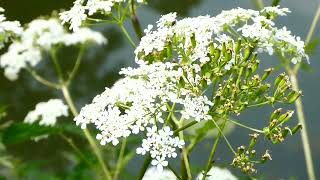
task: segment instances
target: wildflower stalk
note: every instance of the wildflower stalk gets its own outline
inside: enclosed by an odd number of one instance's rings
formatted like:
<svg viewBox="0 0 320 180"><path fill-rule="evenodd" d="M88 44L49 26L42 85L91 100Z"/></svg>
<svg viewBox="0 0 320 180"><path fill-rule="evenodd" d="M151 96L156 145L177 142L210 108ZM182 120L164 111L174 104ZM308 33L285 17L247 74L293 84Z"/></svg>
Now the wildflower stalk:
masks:
<svg viewBox="0 0 320 180"><path fill-rule="evenodd" d="M66 136L62 133L58 134L63 138L61 139L64 139L70 146L79 156L79 157L85 161L89 166L92 166L92 164L86 159L84 155L81 151L75 144L72 139Z"/></svg>
<svg viewBox="0 0 320 180"><path fill-rule="evenodd" d="M130 43L133 47L137 47L136 46L135 42L134 42L129 34L125 28L123 23L120 23L118 24L120 28Z"/></svg>
<svg viewBox="0 0 320 180"><path fill-rule="evenodd" d="M55 50L52 50L51 53L52 60L54 64L59 80L61 88L64 98L66 101L71 111L75 118L78 114L78 112L76 107L73 101L67 86L66 82L64 81L62 71L57 59ZM83 129L84 133L90 145L96 156L103 171L104 175L107 180L111 180L112 178L110 173L105 164L102 156L100 150L95 142L95 141L90 133L87 129Z"/></svg>
<svg viewBox="0 0 320 180"><path fill-rule="evenodd" d="M58 89L60 89L60 85L56 83L50 81L44 78L38 74L36 74L38 73L30 68L27 68L27 70L35 80L42 84L51 88Z"/></svg>
<svg viewBox="0 0 320 180"><path fill-rule="evenodd" d="M316 179L315 176L313 164L312 159L312 155L310 145L306 123L305 117L304 115L303 106L301 98L299 98L295 101L295 105L299 122L302 126L303 128L301 131L301 136L303 145L304 153L307 169L309 180L314 180ZM295 90L296 90L300 87L299 86L296 74L291 72L289 75L292 84L292 88Z"/></svg>
<svg viewBox="0 0 320 180"><path fill-rule="evenodd" d="M126 146L127 140L125 137L122 142L120 151L117 164L115 172L113 178L115 180L117 180L121 170L123 158L124 158L124 154Z"/></svg>
<svg viewBox="0 0 320 180"><path fill-rule="evenodd" d="M203 175L202 180L205 180L206 177L208 172L212 167L214 162L213 163L213 158L215 154L217 147L221 137L222 137L222 131L220 131L219 131L218 135L215 140L212 148L210 154L205 170L203 173ZM221 127L222 130L224 129L226 123L226 119L225 118Z"/></svg>
<svg viewBox="0 0 320 180"><path fill-rule="evenodd" d="M100 150L92 136L88 130L88 129L83 129L85 136L87 139L97 158L100 165L102 169L106 179L111 180L112 178L110 173L105 164ZM68 89L66 85L63 82L61 90L63 91L63 95L73 115L76 116L78 115L78 112L75 106Z"/></svg>
<svg viewBox="0 0 320 180"><path fill-rule="evenodd" d="M246 125L240 123L231 119L228 119L228 121L234 124L239 126L250 130L258 133L264 133L264 131L250 127Z"/></svg>
<svg viewBox="0 0 320 180"><path fill-rule="evenodd" d="M295 101L295 105L299 122L302 125L303 129L301 132L301 136L304 152L305 159L306 163L309 180L316 180L312 158L312 154L309 140L307 127L305 118L304 114L303 105L301 98L299 98ZM288 65L286 65L286 70L290 78L292 84L292 88L295 90L299 90L299 83L297 78L297 74L300 67L300 64L298 64L293 67L291 67ZM308 44L310 41L314 32L320 16L320 5L319 5L308 32L305 43Z"/></svg>

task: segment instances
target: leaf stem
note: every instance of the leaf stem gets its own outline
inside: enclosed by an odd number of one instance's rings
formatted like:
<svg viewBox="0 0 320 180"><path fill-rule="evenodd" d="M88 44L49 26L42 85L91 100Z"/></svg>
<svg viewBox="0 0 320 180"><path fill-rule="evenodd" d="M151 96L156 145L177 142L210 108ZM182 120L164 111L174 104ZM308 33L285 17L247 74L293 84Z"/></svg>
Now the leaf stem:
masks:
<svg viewBox="0 0 320 180"><path fill-rule="evenodd" d="M54 64L59 80L61 88L64 98L66 101L71 111L75 118L78 114L78 112L76 107L73 101L69 91L67 85L64 80L61 68L58 62L58 61L55 50L52 50L51 53L52 60ZM103 171L104 175L107 180L111 180L112 178L110 173L104 162L101 152L95 141L92 136L88 130L89 129L83 129L84 133L90 145L96 156Z"/></svg>

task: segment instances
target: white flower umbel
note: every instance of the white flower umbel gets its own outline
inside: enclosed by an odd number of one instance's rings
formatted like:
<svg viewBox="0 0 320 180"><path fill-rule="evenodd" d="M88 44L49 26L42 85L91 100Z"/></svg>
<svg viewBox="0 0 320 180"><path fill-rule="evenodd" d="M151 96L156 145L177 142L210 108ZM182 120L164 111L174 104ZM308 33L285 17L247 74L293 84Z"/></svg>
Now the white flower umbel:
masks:
<svg viewBox="0 0 320 180"><path fill-rule="evenodd" d="M151 167L149 168L148 168L142 179L143 180L176 180L176 177L172 171L165 169L163 171L159 171L156 167Z"/></svg>
<svg viewBox="0 0 320 180"><path fill-rule="evenodd" d="M218 48L223 43L227 44L231 41L235 42L239 38L244 38L248 39L252 47L256 47L256 52L267 52L271 55L277 51L287 58L292 60L292 63L300 62L303 59L309 59L304 50L305 43L299 37L292 35L290 31L285 27L278 29L273 21L276 16L283 16L290 12L287 8L273 7L266 7L260 11L238 8L222 12L216 16L212 17L208 16L201 16L193 18L187 18L180 20L176 20L176 14L172 13L162 16L157 23L157 29L153 30L153 26L149 25L145 31L146 35L142 39L135 51L136 56L136 60L148 59L148 57L166 52L169 46L178 53L178 61L181 63L187 53L191 62L202 65L209 61L207 54L210 53L210 44ZM272 18L268 20L267 16ZM235 58L233 57L230 62ZM229 66L225 68L231 68Z"/></svg>
<svg viewBox="0 0 320 180"><path fill-rule="evenodd" d="M45 126L53 126L56 124L57 118L63 116L67 117L68 115L68 106L64 104L62 100L58 99L51 99L47 102L41 102L37 104L34 110L29 112L25 118L24 121L26 123L30 123L30 124L34 123L39 120L39 124Z"/></svg>
<svg viewBox="0 0 320 180"><path fill-rule="evenodd" d="M141 147L137 148L136 153L137 151L137 154L145 155L148 151L153 159L151 162L152 165L156 166L158 171L163 171L163 167L167 166L168 164L167 158L176 158L177 156L176 150L177 148L181 148L183 147L185 143L177 137L172 137L173 135L173 131L171 131L169 127L164 127L163 129L157 130L157 127L153 126L154 127L147 127L147 138L143 139Z"/></svg>
<svg viewBox="0 0 320 180"><path fill-rule="evenodd" d="M164 124L170 109L166 106L176 104L181 108L180 116L187 118L194 118L198 121L212 119L208 112L213 103L205 96L193 91L192 86L186 85L183 89L179 88L179 80L184 76L182 68L174 63L166 63L158 62L148 65L144 63L140 62L139 67L135 69L131 68L126 68L121 70L120 74L125 75L125 77L114 84L112 88L107 88L104 92L93 99L92 103L87 105L82 108L80 114L75 118L76 124L81 126L82 128L86 128L88 124L94 124L99 131L97 138L103 146L107 143L118 144L121 138L130 136L130 134L136 134L147 129L147 137L144 139L141 147L136 150L138 154L146 154L148 151L153 159L152 164L160 168L167 165L167 158L177 157L176 148L180 148L185 144L178 137L174 137L172 132L169 127L162 125L163 129L156 129L160 124ZM193 75L188 75L191 80Z"/></svg>
<svg viewBox="0 0 320 180"><path fill-rule="evenodd" d="M22 29L19 22L17 21L7 21L6 18L3 13L5 11L4 9L0 7L0 49L3 47L4 43L8 41L11 37L20 35L22 33Z"/></svg>
<svg viewBox="0 0 320 180"><path fill-rule="evenodd" d="M207 175L206 180L238 180L238 178L231 173L228 169L216 167L212 167L214 168L211 168ZM203 175L201 172L196 179L197 180L202 180L203 176Z"/></svg>
<svg viewBox="0 0 320 180"><path fill-rule="evenodd" d="M25 30L20 33L20 40L15 40L9 47L8 51L0 57L0 67L4 68L5 76L10 80L16 80L21 69L29 67L31 68L36 66L42 58L42 51L49 51L57 45L62 45L69 46L74 45L83 44L87 42L92 42L98 44L102 44L106 43L106 40L101 33L91 30L87 28L81 28L79 31L72 33L67 32L61 24L59 20L55 18L49 19L38 19L34 20L28 24Z"/></svg>
<svg viewBox="0 0 320 180"><path fill-rule="evenodd" d="M62 21L62 23L69 23L70 25L70 30L76 31L79 30L79 29L82 24L82 22L86 20L88 16L94 15L94 14L98 13L105 14L107 15L111 13L112 9L116 4L119 5L122 3L126 3L128 1L126 0L86 0L88 1L80 0L76 0L70 10L66 11L60 13L60 18ZM143 3L143 0L135 0L139 3Z"/></svg>

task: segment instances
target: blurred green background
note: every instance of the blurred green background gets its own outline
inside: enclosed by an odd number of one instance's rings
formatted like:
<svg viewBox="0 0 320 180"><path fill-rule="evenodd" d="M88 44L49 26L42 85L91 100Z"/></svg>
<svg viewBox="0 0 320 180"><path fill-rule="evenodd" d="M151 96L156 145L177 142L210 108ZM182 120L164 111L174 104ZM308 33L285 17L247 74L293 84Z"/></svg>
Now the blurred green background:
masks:
<svg viewBox="0 0 320 180"><path fill-rule="evenodd" d="M102 47L92 47L88 49L79 72L71 89L74 98L79 108L90 101L97 94L103 91L106 86L110 87L119 77L117 73L122 67L134 66L134 58L133 49L116 26L110 25L100 25L93 28L103 33L108 39L108 44ZM138 10L138 16L144 29L149 24L154 24L162 14L175 11L182 17L204 15L216 15L224 9L229 9L238 7L255 9L253 1L246 0L150 0L149 6L141 6ZM4 76L1 68L0 73L0 104L8 105L7 118L16 121L22 121L29 110L33 109L35 104L41 101L46 101L52 97L62 96L57 92L49 89L34 81L26 72L22 72L17 82L10 82ZM287 139L284 143L274 146L263 140L257 146L257 151L264 151L266 147L271 150L273 160L259 169L259 173L266 179L307 179L300 134ZM299 73L300 86L303 91L303 100L313 155L316 174L320 179L320 97L319 93L320 87L320 55L317 50L310 58L310 70ZM27 161L40 162L44 159L49 160L50 163L43 164L42 168L57 173L61 171L66 160L59 151L65 149L65 145L59 138L51 137L51 141L29 142L8 147L8 151L13 155ZM50 15L52 11L70 7L73 0L0 0L0 6L6 9L5 15L11 20L18 20L22 23L26 23L39 16ZM282 0L281 6L289 8L292 12L286 17L279 17L277 27L286 26L295 34L305 38L319 2L315 0ZM253 126L262 127L266 122L272 108L254 109L241 115L239 119ZM191 154L191 164L201 167L206 163L212 141L206 140ZM228 136L235 147L248 142L248 131L237 128ZM217 164L227 166L226 162L231 162L231 154L222 142L217 154ZM70 49L60 55L66 69L73 64L76 54L76 50ZM278 65L278 60L274 57L261 57L262 70L265 68ZM142 162L141 157L135 157L134 162L129 164L127 171L134 174L140 168L136 164ZM51 78L54 72L43 67L41 73ZM133 37L133 31L130 24L126 24ZM318 28L313 38L320 38ZM239 175L238 171L229 166L232 171ZM265 2L266 5L271 4L270 0ZM45 63L39 65L45 66ZM278 73L284 70L280 69Z"/></svg>

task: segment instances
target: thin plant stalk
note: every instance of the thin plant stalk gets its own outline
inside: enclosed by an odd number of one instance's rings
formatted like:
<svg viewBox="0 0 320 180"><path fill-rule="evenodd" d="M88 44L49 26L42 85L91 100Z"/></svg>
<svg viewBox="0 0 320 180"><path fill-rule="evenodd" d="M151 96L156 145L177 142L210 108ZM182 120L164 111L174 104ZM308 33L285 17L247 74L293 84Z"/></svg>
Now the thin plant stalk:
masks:
<svg viewBox="0 0 320 180"><path fill-rule="evenodd" d="M312 154L309 140L307 127L303 108L303 104L301 98L299 98L295 101L295 105L299 122L302 125L303 129L301 132L301 137L304 151L305 161L306 163L309 180L316 180L312 158ZM292 68L289 66L286 68L290 78L292 84L292 88L297 91L299 90L299 83L297 77L297 73L300 67L299 63ZM320 5L319 5L308 32L305 43L308 44L310 41L315 31L318 22L320 17Z"/></svg>
<svg viewBox="0 0 320 180"><path fill-rule="evenodd" d="M188 156L188 150L185 148L183 148L182 151L182 169L181 167L182 173L182 179L186 179L191 180L192 178L191 169ZM179 133L179 137L181 140L185 140L184 139L183 131L178 131ZM183 119L182 116L179 122L179 126L182 127L183 125Z"/></svg>
<svg viewBox="0 0 320 180"><path fill-rule="evenodd" d="M126 147L127 140L125 137L122 142L120 151L117 164L115 172L113 177L115 177L112 179L117 180L120 173L122 167L122 163L124 156L125 149Z"/></svg>
<svg viewBox="0 0 320 180"><path fill-rule="evenodd" d="M69 91L66 83L64 80L61 67L60 66L57 59L55 50L54 49L51 53L52 60L55 67L56 71L57 72L61 88L64 98L66 101L74 117L78 115L78 112L76 107L73 101ZM95 141L92 136L88 130L89 129L83 129L85 136L87 139L98 160L101 167L104 175L107 180L111 180L112 178L110 173L104 162L101 152Z"/></svg>
<svg viewBox="0 0 320 180"><path fill-rule="evenodd" d="M221 128L220 128L222 131L219 131L218 135L215 140L212 148L210 154L205 170L203 174L202 180L206 180L205 179L207 175L207 174L212 167L214 162L213 161L214 156L219 142L222 136L222 132L223 130L226 123L226 119L224 119L224 121Z"/></svg>

